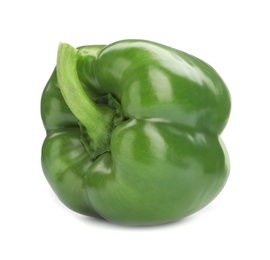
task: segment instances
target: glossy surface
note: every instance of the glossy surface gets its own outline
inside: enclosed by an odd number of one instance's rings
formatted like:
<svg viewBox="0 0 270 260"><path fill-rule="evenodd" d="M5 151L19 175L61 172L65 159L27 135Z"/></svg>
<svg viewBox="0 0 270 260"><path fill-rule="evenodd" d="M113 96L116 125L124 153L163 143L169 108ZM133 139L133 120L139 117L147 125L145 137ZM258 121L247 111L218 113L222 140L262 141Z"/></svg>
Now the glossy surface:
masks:
<svg viewBox="0 0 270 260"><path fill-rule="evenodd" d="M87 46L79 48L79 56L77 64L78 75L82 85L89 97L100 105L107 106L108 99L99 98L109 93L120 103L125 119L112 130L110 141L110 150L91 160L82 140L82 132L77 120L64 100L58 85L57 74L53 73L43 93L41 107L42 118L48 134L42 147L42 164L45 175L56 194L70 208L80 213L92 216L100 216L112 222L130 225L147 225L164 223L178 220L199 210L213 200L225 185L229 172L229 159L224 145L219 136L226 124L230 113L230 98L228 90L223 81L213 68L197 58L172 48L148 41L126 40L106 46Z"/></svg>

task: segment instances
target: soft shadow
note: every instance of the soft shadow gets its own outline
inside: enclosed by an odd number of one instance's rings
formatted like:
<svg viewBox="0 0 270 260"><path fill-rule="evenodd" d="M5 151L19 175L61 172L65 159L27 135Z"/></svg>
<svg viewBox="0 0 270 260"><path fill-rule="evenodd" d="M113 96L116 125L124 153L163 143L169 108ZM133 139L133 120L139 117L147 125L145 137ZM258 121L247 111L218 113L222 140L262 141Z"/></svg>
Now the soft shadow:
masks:
<svg viewBox="0 0 270 260"><path fill-rule="evenodd" d="M97 225L101 227L112 228L112 229L117 228L123 229L142 230L148 230L161 229L176 228L174 227L185 225L195 220L196 218L195 214L190 216L189 216L179 220L180 221L171 222L162 224L154 225L145 225L137 226L127 225L123 225L116 223L114 223L110 222L103 218L97 218L79 215L78 218L86 223L91 224Z"/></svg>

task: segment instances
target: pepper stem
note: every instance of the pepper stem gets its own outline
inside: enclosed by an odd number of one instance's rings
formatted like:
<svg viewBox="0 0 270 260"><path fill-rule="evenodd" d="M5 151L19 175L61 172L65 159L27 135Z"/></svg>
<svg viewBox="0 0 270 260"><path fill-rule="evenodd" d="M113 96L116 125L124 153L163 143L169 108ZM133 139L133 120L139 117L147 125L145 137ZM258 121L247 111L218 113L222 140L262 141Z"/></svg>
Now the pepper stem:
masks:
<svg viewBox="0 0 270 260"><path fill-rule="evenodd" d="M90 143L91 157L94 158L108 149L110 136L112 129L114 114L115 113L113 109L107 106L97 104L87 96L79 80L77 70L77 61L80 56L80 52L75 48L65 43L60 43L58 50L57 61L57 78L60 90L66 103L72 112L79 121L86 129L86 131L90 138Z"/></svg>

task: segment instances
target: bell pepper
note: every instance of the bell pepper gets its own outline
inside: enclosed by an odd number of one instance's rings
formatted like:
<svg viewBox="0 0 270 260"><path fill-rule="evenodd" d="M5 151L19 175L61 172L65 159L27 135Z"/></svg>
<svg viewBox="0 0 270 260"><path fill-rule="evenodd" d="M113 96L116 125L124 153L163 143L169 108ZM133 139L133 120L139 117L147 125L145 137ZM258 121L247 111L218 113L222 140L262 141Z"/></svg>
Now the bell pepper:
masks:
<svg viewBox="0 0 270 260"><path fill-rule="evenodd" d="M42 94L41 113L47 135L42 148L42 167L49 184L62 202L72 210L85 215L103 218L111 222L126 225L152 225L176 221L200 210L212 201L224 187L229 174L229 158L220 136L228 120L230 112L230 94L224 82L214 69L203 61L189 54L161 44L142 40L123 40L106 46L100 45L86 46L75 48L65 43L60 43L57 58L57 64Z"/></svg>

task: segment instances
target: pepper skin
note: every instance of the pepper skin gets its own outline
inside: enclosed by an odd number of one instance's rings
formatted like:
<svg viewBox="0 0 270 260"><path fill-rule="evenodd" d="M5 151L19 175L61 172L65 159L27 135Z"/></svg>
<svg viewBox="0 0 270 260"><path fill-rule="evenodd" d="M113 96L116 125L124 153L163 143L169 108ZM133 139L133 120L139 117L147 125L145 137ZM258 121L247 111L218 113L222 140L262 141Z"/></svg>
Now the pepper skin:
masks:
<svg viewBox="0 0 270 260"><path fill-rule="evenodd" d="M41 113L47 135L42 148L42 167L45 175L52 188L63 203L71 209L82 214L104 218L111 222L127 225L152 225L176 221L203 208L217 196L224 186L229 174L229 158L220 136L228 120L230 112L230 96L226 85L214 69L202 60L181 51L153 42L141 40L124 40L105 46L86 46L76 49L64 42L59 45L57 65L43 92L41 104Z"/></svg>

